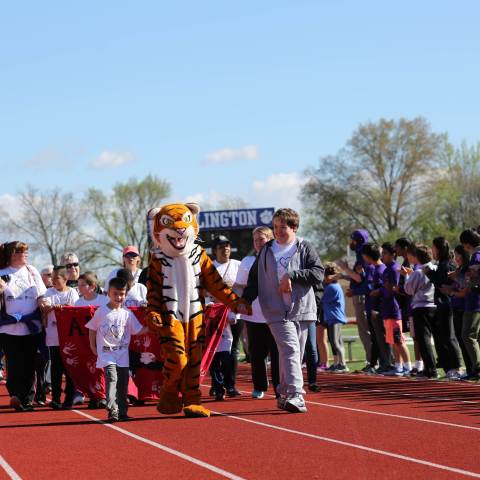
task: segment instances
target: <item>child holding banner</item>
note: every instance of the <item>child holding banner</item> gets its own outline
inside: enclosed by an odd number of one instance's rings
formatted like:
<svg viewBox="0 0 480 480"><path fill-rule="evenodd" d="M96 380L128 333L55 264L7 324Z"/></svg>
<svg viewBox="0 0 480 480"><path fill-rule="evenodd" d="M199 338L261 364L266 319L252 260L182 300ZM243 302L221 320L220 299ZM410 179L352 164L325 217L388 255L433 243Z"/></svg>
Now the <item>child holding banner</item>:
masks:
<svg viewBox="0 0 480 480"><path fill-rule="evenodd" d="M97 357L96 368L103 368L105 373L108 417L109 421L127 420L131 417L127 416L128 404L127 398L129 375L129 347L131 335L147 334L148 328L142 326L133 313L123 307L127 291L127 283L124 279L116 277L110 280L108 291L109 303L98 308L92 318L86 325L89 330L89 338L91 350Z"/></svg>
<svg viewBox="0 0 480 480"><path fill-rule="evenodd" d="M51 374L52 400L49 405L52 409L68 408L72 408L75 389L73 382L67 372L60 353L59 340L55 313L54 309L60 309L65 305L73 306L79 297L77 291L73 288L67 286L68 276L67 270L63 267L54 267L52 275L52 279L53 287L47 289L45 296L45 300L48 306L44 307L43 311L48 315L45 322L45 330L46 334L45 341L49 350L51 365ZM65 396L63 404L61 404L62 382L63 376L65 376Z"/></svg>
<svg viewBox="0 0 480 480"><path fill-rule="evenodd" d="M107 304L109 300L107 296L100 293L98 293L98 281L95 272L87 271L79 276L78 283L78 289L80 293L80 297L74 305L78 307L83 306L102 306Z"/></svg>

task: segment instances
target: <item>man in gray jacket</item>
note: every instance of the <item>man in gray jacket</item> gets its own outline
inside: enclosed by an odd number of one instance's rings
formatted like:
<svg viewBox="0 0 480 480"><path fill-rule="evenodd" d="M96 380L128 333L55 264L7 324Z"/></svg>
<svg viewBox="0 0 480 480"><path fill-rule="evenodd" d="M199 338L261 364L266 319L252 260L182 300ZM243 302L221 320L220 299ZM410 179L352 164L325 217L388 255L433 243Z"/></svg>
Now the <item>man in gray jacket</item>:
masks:
<svg viewBox="0 0 480 480"><path fill-rule="evenodd" d="M302 360L306 342L309 322L315 322L317 318L315 296L312 286L323 282L324 268L318 255L310 243L296 236L299 225L299 214L291 209L285 208L276 211L273 217L274 238L263 247L250 271L247 285L242 296L250 303L258 297L261 309L276 342L279 354L280 380L278 391L278 407L294 413L307 411L303 397L305 393L303 386Z"/></svg>

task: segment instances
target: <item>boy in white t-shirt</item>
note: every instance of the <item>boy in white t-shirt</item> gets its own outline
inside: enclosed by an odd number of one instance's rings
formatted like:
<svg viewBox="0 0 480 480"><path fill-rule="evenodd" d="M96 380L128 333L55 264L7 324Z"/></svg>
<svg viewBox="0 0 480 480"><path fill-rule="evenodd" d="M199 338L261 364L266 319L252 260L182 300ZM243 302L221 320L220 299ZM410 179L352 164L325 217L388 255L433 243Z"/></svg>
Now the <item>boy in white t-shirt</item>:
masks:
<svg viewBox="0 0 480 480"><path fill-rule="evenodd" d="M128 403L127 398L129 375L129 347L131 335L137 335L144 334L148 331L147 327L143 327L131 311L123 308L127 290L127 283L124 279L116 277L109 281L108 295L109 301L107 305L99 307L92 318L86 325L89 330L89 340L92 351L97 357L96 367L104 369L106 384L107 408L109 421L128 420Z"/></svg>
<svg viewBox="0 0 480 480"><path fill-rule="evenodd" d="M79 276L78 283L78 288L80 295L80 297L75 304L76 307L89 306L103 306L107 304L109 300L107 296L103 294L98 293L98 281L96 276L94 272L88 271Z"/></svg>
<svg viewBox="0 0 480 480"><path fill-rule="evenodd" d="M65 305L73 306L79 297L77 291L73 288L67 286L68 276L67 270L62 267L54 267L52 274L52 281L53 287L49 288L45 294L45 301L47 305L43 310L48 316L44 321L46 337L45 342L49 350L51 366L51 377L52 401L48 404L52 409L68 408L72 408L75 390L74 385L67 372L60 354L59 341L55 311ZM65 396L63 406L61 402L62 384L63 376L65 376Z"/></svg>

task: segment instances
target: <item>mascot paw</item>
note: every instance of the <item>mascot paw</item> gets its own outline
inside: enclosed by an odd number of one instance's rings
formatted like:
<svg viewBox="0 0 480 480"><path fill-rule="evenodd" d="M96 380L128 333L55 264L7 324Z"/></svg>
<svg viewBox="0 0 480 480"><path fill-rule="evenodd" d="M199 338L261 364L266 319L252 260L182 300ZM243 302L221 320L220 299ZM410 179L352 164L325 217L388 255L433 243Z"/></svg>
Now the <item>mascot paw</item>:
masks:
<svg viewBox="0 0 480 480"><path fill-rule="evenodd" d="M183 403L182 399L177 392L173 393L167 392L161 392L159 400L157 404L157 410L162 414L170 415L178 413L182 411Z"/></svg>
<svg viewBox="0 0 480 480"><path fill-rule="evenodd" d="M190 405L183 408L183 411L186 417L194 417L192 418L201 417L210 417L210 410L207 409L200 405Z"/></svg>

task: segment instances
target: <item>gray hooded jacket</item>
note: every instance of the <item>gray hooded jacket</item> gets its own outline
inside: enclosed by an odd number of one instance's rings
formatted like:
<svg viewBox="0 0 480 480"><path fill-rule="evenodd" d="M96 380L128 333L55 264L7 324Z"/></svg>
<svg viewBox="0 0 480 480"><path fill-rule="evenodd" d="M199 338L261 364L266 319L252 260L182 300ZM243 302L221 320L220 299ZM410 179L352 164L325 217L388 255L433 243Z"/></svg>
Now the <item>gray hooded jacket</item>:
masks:
<svg viewBox="0 0 480 480"><path fill-rule="evenodd" d="M312 286L322 284L324 273L324 268L318 255L315 250L309 242L297 237L296 242L296 250L289 263L287 273L292 283L292 302L289 309L285 306L282 295L279 291L279 283L276 260L272 251L273 239L263 247L250 271L247 285L242 296L251 303L258 297L262 312L268 324L287 320L298 321L315 321L317 317L317 312L314 292Z"/></svg>

